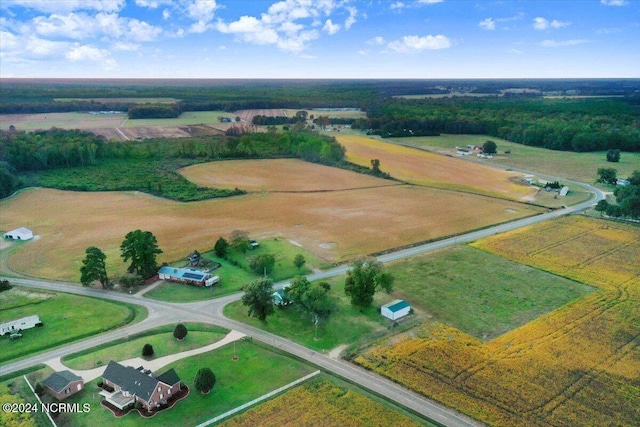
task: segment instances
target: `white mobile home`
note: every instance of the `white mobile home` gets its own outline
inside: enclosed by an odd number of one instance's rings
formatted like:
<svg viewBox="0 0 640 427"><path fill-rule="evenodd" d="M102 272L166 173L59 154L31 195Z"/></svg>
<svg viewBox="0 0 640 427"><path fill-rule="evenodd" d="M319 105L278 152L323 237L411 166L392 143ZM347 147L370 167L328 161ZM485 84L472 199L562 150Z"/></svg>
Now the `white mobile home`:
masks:
<svg viewBox="0 0 640 427"><path fill-rule="evenodd" d="M395 300L391 302L382 306L381 309L381 314L386 317L392 320L396 320L409 314L411 307L406 301L402 300Z"/></svg>
<svg viewBox="0 0 640 427"><path fill-rule="evenodd" d="M34 315L27 317L18 319L3 323L0 324L0 335L4 335L38 326L42 324L38 315Z"/></svg>

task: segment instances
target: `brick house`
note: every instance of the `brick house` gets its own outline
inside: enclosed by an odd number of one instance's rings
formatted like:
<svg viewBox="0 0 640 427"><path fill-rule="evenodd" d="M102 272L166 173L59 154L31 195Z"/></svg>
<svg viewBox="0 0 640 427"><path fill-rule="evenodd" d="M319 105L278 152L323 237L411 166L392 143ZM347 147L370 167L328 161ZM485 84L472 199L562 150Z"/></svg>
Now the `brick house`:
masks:
<svg viewBox="0 0 640 427"><path fill-rule="evenodd" d="M47 392L58 400L62 400L82 390L84 386L84 382L83 378L67 370L54 373L41 383L43 387Z"/></svg>
<svg viewBox="0 0 640 427"><path fill-rule="evenodd" d="M107 402L121 410L139 402L147 411L152 411L164 404L173 396L180 391L180 379L173 368L159 376L141 367L136 368L123 366L111 360L102 375L104 385L113 388L113 392L101 391L100 395L104 396Z"/></svg>

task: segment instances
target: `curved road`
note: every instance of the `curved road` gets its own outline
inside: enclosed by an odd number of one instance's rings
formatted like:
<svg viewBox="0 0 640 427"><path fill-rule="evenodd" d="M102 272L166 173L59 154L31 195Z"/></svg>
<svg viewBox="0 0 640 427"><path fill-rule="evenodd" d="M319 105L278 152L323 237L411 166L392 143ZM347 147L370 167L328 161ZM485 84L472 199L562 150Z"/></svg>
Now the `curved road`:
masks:
<svg viewBox="0 0 640 427"><path fill-rule="evenodd" d="M162 325L188 321L210 323L237 331L303 359L325 370L349 380L364 387L443 425L452 427L475 426L482 424L439 404L435 403L384 378L361 369L354 365L341 360L336 360L286 339L236 321L226 318L223 313L224 306L241 298L242 292L211 300L189 303L173 303L150 300L137 295L129 295L81 287L71 284L31 279L5 278L18 285L69 293L141 305L148 310L148 317L141 322L14 362L0 367L0 376L31 367L53 358L62 356L134 334ZM582 187L594 195L591 199L580 204L449 238L444 240L392 252L378 257L380 262L388 262L417 255L456 244L471 241L581 211L593 205L604 198L604 193L586 184L571 182ZM343 274L348 270L348 266L344 265L308 276L309 280L319 280ZM276 283L276 289L284 286L287 282Z"/></svg>

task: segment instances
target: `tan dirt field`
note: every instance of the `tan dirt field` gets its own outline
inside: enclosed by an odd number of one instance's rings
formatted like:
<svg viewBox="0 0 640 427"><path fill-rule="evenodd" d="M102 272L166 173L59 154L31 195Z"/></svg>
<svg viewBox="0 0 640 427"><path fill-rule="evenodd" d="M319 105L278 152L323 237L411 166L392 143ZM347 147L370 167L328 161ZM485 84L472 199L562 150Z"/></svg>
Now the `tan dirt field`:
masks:
<svg viewBox="0 0 640 427"><path fill-rule="evenodd" d="M236 160L213 162L195 165L178 170L185 178L201 186L216 188L233 188L237 187L250 192L272 191L298 192L321 191L328 191L398 185L399 183L326 166L310 163L295 159L275 159L271 160Z"/></svg>
<svg viewBox="0 0 640 427"><path fill-rule="evenodd" d="M421 185L460 190L523 201L536 192L536 188L517 183L522 174L504 171L446 156L402 146L363 136L353 135L335 135L339 143L345 146L347 159L354 163L365 166L370 167L371 159L379 159L381 170L400 180Z"/></svg>
<svg viewBox="0 0 640 427"><path fill-rule="evenodd" d="M0 115L0 129L4 130L8 130L10 125L14 125L17 130L22 131L46 130L52 127L56 127L64 129L81 129L86 130L94 128L112 128L119 127L127 117L126 114L106 115L99 115L77 112L79 113L54 113L32 114L6 114Z"/></svg>
<svg viewBox="0 0 640 427"><path fill-rule="evenodd" d="M0 231L26 225L42 238L24 245L7 259L9 268L20 273L47 278L77 281L85 249L90 246L97 246L107 254L108 271L111 275L124 273L124 265L120 259L119 247L124 237L130 230L141 229L153 232L164 252L159 258L159 262L183 259L192 250L209 251L220 236L229 236L234 229L244 229L254 238L277 236L294 240L310 251L330 261L342 261L357 256L449 235L488 225L538 213L539 209L517 203L435 189L406 186L393 186L371 189L301 194L267 193L189 203L180 203L133 192L84 193L46 189L29 189L0 202Z"/></svg>

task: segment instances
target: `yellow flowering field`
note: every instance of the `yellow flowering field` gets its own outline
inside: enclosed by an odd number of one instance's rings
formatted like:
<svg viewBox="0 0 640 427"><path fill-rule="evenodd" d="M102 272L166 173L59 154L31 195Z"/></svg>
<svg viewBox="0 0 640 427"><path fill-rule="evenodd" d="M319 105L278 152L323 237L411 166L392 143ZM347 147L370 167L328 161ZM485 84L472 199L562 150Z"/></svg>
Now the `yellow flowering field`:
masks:
<svg viewBox="0 0 640 427"><path fill-rule="evenodd" d="M451 327L435 322L428 322L399 336L392 337L362 352L356 359L356 363L385 375L427 396L443 402L491 425L502 426L577 426L640 426L640 227L575 216L480 240L472 245L490 252L598 287L597 291L524 325L485 344Z"/></svg>
<svg viewBox="0 0 640 427"><path fill-rule="evenodd" d="M422 425L407 416L397 412L354 391L343 388L328 380L321 380L306 383L221 424L226 427L253 426L276 427L293 425L300 426L321 426L326 427L361 426L366 427L376 425L385 426L396 425L409 427Z"/></svg>

